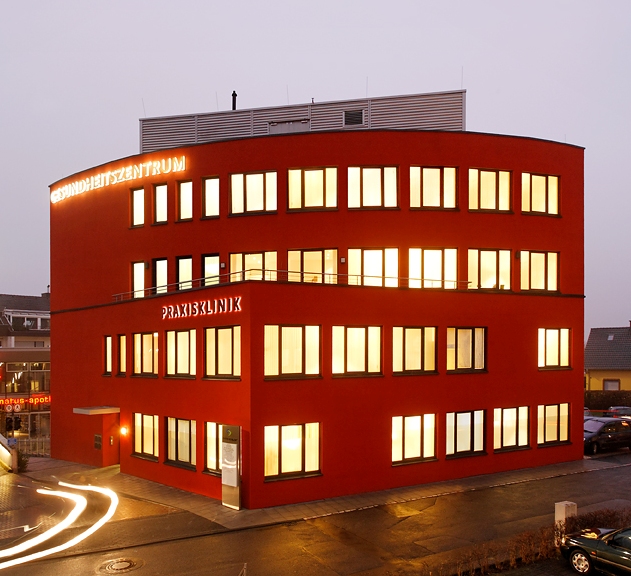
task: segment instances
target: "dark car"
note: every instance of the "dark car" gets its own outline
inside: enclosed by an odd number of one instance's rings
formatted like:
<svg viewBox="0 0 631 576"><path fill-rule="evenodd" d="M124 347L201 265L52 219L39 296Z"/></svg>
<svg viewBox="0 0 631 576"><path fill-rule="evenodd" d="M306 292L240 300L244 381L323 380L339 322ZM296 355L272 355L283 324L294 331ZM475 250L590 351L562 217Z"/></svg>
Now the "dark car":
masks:
<svg viewBox="0 0 631 576"><path fill-rule="evenodd" d="M619 574L631 574L631 528L616 530L604 528L583 530L578 533L570 534L563 537L561 543L561 551L564 557L568 559L573 570L580 574L588 574L598 569Z"/></svg>
<svg viewBox="0 0 631 576"><path fill-rule="evenodd" d="M631 418L631 407L625 406L610 406L607 412L605 412L604 416L609 417L614 417Z"/></svg>
<svg viewBox="0 0 631 576"><path fill-rule="evenodd" d="M584 449L586 454L596 454L601 451L618 449L626 447L631 448L631 422L625 419L598 417L592 417L584 420Z"/></svg>

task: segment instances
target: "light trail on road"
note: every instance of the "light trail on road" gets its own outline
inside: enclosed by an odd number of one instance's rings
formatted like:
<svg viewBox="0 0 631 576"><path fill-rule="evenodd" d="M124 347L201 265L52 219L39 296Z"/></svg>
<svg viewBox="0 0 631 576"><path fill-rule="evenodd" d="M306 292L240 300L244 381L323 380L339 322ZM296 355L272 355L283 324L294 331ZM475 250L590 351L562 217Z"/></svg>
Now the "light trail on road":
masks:
<svg viewBox="0 0 631 576"><path fill-rule="evenodd" d="M76 545L101 528L115 513L119 500L115 492L109 489L95 486L87 486L75 485L60 481L58 485L78 490L95 492L110 498L110 504L106 513L94 524L84 531L65 543L45 550L0 563L0 570L35 560L63 551ZM76 504L70 514L56 526L42 534L21 544L1 552L0 557L14 556L46 541L64 530L74 523L87 506L87 499L83 496L64 491L57 491L37 489L38 493L57 496L73 500Z"/></svg>

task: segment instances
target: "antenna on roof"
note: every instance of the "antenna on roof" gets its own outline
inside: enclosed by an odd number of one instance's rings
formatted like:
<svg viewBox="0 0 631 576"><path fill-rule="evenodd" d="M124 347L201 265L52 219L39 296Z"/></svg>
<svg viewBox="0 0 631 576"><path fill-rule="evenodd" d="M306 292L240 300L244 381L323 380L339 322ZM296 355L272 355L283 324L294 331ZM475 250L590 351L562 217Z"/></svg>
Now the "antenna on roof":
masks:
<svg viewBox="0 0 631 576"><path fill-rule="evenodd" d="M237 106L236 102L237 98L237 94L236 91L233 90L232 97L232 109L233 111L237 109L236 106Z"/></svg>

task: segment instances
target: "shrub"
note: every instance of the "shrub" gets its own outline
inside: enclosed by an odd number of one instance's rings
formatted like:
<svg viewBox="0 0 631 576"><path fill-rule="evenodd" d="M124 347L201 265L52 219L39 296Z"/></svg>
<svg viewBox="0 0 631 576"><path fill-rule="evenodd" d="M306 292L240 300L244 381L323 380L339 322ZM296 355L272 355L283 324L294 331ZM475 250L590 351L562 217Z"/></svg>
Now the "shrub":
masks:
<svg viewBox="0 0 631 576"><path fill-rule="evenodd" d="M25 453L19 449L17 453L18 457L18 468L17 472L22 473L27 471L29 462L30 455Z"/></svg>

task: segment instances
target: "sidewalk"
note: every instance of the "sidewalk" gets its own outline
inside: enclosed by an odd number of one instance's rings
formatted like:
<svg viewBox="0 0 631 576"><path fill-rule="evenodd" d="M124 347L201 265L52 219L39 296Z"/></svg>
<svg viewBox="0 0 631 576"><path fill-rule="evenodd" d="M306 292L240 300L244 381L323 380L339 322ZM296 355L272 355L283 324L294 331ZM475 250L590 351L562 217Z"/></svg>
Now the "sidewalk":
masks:
<svg viewBox="0 0 631 576"><path fill-rule="evenodd" d="M122 497L127 496L139 502L151 503L193 513L218 525L220 530L235 530L284 522L300 520L359 510L386 504L403 503L417 500L521 483L631 465L631 461L622 464L601 459L589 459L540 467L479 476L370 493L333 498L325 500L253 510L245 509L238 511L225 507L217 500L187 492L150 481L120 473L118 466L98 468L47 458L31 457L28 472L21 475L36 481L56 484L60 479L71 482L88 483L109 487ZM138 505L137 515L142 516L149 512Z"/></svg>

